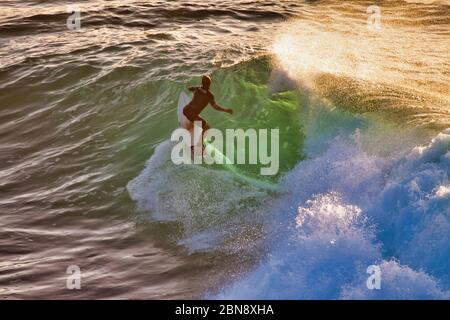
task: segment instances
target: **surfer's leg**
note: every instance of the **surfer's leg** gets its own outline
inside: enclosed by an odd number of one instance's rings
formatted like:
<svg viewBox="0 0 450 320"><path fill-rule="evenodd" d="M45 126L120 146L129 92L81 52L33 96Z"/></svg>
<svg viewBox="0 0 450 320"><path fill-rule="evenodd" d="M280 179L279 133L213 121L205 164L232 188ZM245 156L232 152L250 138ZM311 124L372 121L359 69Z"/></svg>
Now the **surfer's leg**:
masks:
<svg viewBox="0 0 450 320"><path fill-rule="evenodd" d="M197 121L201 121L202 125L202 142L203 140L203 136L204 134L210 127L204 119L197 115L198 116L193 117L193 120L189 119L190 120L195 123Z"/></svg>
<svg viewBox="0 0 450 320"><path fill-rule="evenodd" d="M204 119L199 116L196 118L199 118L195 121L200 121L202 122L202 126L203 132L204 132L210 128L210 127Z"/></svg>
<svg viewBox="0 0 450 320"><path fill-rule="evenodd" d="M202 128L204 132L210 128L206 121L197 114L189 112L190 111L185 108L183 110L183 114L185 115L187 119L193 123L194 123L197 121L201 121L202 123Z"/></svg>
<svg viewBox="0 0 450 320"><path fill-rule="evenodd" d="M204 137L204 132L210 128L210 127L205 120L198 115L196 115L186 111L186 109L183 109L183 112L186 117L191 123L192 127L196 121L201 121L202 125L202 152L203 154L205 150ZM191 151L193 155L194 152L194 146L191 146Z"/></svg>
<svg viewBox="0 0 450 320"><path fill-rule="evenodd" d="M210 127L204 119L199 116L198 115L196 121L201 121L202 123L202 152L204 155L205 149L204 134Z"/></svg>

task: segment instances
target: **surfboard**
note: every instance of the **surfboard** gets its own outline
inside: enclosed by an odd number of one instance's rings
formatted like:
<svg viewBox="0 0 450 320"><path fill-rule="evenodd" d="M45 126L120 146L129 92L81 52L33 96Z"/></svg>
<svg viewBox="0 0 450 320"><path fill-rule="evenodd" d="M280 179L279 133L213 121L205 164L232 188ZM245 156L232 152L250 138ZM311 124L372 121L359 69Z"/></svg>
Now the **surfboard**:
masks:
<svg viewBox="0 0 450 320"><path fill-rule="evenodd" d="M195 140L193 123L184 115L183 110L187 104L192 100L185 92L181 92L179 97L177 111L178 119L178 123L181 128L188 130L191 135L191 141L190 145L186 145L184 155L191 155L191 146L200 146L197 150L202 150L201 145L204 142L205 150L205 154L201 153L192 155L195 157L209 157L214 158L212 156L221 158L221 162L224 169L232 173L244 181L260 188L272 191L280 191L279 186L275 183L265 180L261 180L247 176L238 169L229 158L208 141L202 141L201 135Z"/></svg>

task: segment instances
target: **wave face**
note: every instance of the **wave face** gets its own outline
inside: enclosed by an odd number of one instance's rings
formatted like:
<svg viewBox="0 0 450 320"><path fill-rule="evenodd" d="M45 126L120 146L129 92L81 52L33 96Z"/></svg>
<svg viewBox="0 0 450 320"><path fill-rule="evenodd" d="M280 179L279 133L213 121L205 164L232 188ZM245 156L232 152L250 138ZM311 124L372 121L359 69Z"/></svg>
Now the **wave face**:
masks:
<svg viewBox="0 0 450 320"><path fill-rule="evenodd" d="M227 104L241 106L242 112L231 119L220 120L221 114L209 112L207 117L220 130L235 128L284 128L280 134L280 139L284 142L279 151L281 167L279 176L271 177L272 181L265 181L258 175L260 167L252 165L233 165L246 177L254 179L255 183L251 183L232 171L212 166L174 165L170 158L172 148L174 144L167 140L158 145L153 154L147 162L144 170L134 179L128 183L127 188L131 197L137 204L139 211L158 221L176 221L183 226L182 234L177 235L177 241L185 246L192 252L211 250L227 250L234 246L247 251L258 245L259 231L265 220L266 207L270 201L277 197L277 191L262 188L259 183L267 183L276 184L283 174L291 170L302 157L304 137L301 123L297 117L302 101L300 94L294 90L288 90L271 94L271 67L268 58L262 57L223 70L219 70L213 74L214 79L221 84L222 91L215 97L219 101L228 100ZM234 240L246 237L246 246Z"/></svg>
<svg viewBox="0 0 450 320"><path fill-rule="evenodd" d="M67 30L69 1L9 1L0 2L0 192L1 298L198 298L349 299L450 298L449 188L450 66L448 62L449 1L376 1L381 9L381 31L367 29L367 1L269 1L183 1L94 0L80 2L81 30ZM180 91L199 83L200 74L212 74L212 90L220 103L237 111L232 117L206 109L203 115L214 128L280 128L280 173L269 181L275 192L220 167L173 165L169 158L171 147L168 137L177 126L176 105ZM55 279L70 264L79 264L86 273L84 290L69 291L64 288L65 278ZM370 264L381 267L381 290L368 290L366 283ZM248 178L259 179L257 166L238 167Z"/></svg>

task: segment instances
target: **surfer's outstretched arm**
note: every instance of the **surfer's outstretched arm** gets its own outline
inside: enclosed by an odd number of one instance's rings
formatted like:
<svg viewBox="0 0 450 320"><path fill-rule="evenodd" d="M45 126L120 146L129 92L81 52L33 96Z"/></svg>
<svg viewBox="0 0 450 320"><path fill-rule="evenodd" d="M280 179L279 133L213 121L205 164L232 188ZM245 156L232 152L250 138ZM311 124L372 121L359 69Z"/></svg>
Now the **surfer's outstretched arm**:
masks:
<svg viewBox="0 0 450 320"><path fill-rule="evenodd" d="M211 105L214 109L222 112L226 112L230 114L233 114L233 110L231 109L224 108L217 104L218 103L213 102L212 104L211 102Z"/></svg>

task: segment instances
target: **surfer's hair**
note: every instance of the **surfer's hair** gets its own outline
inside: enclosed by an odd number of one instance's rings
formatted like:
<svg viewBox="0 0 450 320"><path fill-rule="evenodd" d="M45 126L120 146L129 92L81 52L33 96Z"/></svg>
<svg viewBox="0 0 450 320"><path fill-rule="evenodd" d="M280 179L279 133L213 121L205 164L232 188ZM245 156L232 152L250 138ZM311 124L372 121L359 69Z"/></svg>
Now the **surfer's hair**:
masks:
<svg viewBox="0 0 450 320"><path fill-rule="evenodd" d="M207 75L203 75L202 78L202 86L206 89L208 90L210 87L212 81L210 77Z"/></svg>

